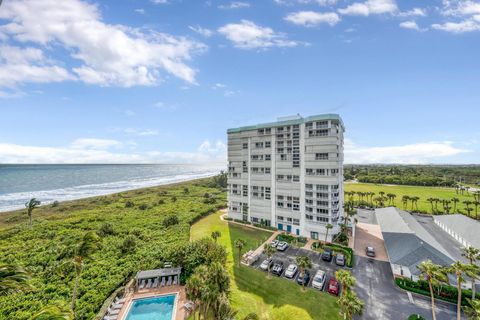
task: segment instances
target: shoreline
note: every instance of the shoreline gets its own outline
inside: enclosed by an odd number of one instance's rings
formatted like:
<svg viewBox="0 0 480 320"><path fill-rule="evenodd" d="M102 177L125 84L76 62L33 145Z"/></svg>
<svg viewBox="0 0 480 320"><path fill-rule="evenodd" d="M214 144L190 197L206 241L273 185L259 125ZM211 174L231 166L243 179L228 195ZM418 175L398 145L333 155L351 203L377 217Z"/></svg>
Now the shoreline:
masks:
<svg viewBox="0 0 480 320"><path fill-rule="evenodd" d="M161 183L150 185L134 188L129 188L106 193L93 195L82 197L62 200L58 200L59 205L71 204L71 203L80 201L89 200L96 198L108 196L114 196L126 192L138 191L143 190L160 187L169 187L181 184L188 182L200 181L206 179L211 178L221 173L219 172L215 173L209 173L201 176L197 176L193 177L180 179L173 181L168 181ZM4 210L0 208L0 217L4 218L7 216L16 214L21 213L25 210L24 205L20 207L15 209L10 209ZM44 209L52 204L55 200L53 201L43 202L37 209Z"/></svg>

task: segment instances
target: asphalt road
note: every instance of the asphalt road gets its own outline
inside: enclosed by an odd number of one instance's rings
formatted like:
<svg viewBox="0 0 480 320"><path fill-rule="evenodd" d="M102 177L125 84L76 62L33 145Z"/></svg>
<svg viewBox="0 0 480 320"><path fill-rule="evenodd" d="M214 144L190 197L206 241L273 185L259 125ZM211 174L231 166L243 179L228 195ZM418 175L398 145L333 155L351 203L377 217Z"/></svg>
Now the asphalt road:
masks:
<svg viewBox="0 0 480 320"><path fill-rule="evenodd" d="M393 281L393 277L389 263L358 256L355 256L355 265L353 270L353 274L357 280L357 284L354 290L365 303L364 313L362 317L358 317L358 319L406 320L410 314L419 314L426 319L432 319L429 298L413 294L411 302L407 293L396 286ZM456 313L456 306L438 301L437 301L436 310L437 320L450 320L455 319Z"/></svg>

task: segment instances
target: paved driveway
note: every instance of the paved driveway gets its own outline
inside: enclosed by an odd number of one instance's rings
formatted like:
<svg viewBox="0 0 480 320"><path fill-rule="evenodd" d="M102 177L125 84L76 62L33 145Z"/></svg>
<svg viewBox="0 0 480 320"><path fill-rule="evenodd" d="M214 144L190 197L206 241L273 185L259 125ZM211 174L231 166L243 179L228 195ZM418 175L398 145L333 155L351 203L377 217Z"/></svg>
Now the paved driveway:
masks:
<svg viewBox="0 0 480 320"><path fill-rule="evenodd" d="M378 224L371 224L358 222L356 226L355 233L355 246L354 250L356 255L366 257L365 247L370 246L374 246L376 255L375 259L377 260L388 261L388 256L384 244L384 242L380 227Z"/></svg>
<svg viewBox="0 0 480 320"><path fill-rule="evenodd" d="M396 286L393 281L393 277L389 263L358 256L356 256L353 274L357 280L357 284L355 290L360 298L365 301L365 307L363 316L358 319L406 320L409 315L414 314L420 314L426 319L431 319L430 303L428 297L413 295L411 301L407 293ZM437 320L450 320L455 318L455 306L437 301Z"/></svg>

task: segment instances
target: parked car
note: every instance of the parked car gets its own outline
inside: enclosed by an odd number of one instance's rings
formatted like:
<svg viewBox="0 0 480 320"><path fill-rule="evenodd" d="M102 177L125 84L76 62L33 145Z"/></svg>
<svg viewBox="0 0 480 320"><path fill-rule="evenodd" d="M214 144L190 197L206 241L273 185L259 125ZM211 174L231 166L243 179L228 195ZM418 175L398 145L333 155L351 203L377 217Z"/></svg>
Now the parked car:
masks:
<svg viewBox="0 0 480 320"><path fill-rule="evenodd" d="M288 247L289 246L287 242L280 242L276 245L278 246L276 247L278 251L285 251Z"/></svg>
<svg viewBox="0 0 480 320"><path fill-rule="evenodd" d="M298 284L307 286L309 282L310 278L310 274L308 270L304 270L304 271L298 274L297 278L297 282Z"/></svg>
<svg viewBox="0 0 480 320"><path fill-rule="evenodd" d="M315 275L312 282L312 287L321 290L323 290L323 288L325 284L326 277L326 273L322 270L318 270Z"/></svg>
<svg viewBox="0 0 480 320"><path fill-rule="evenodd" d="M282 272L283 272L284 266L283 262L279 261L277 262L275 262L272 269L272 273L278 276L281 276Z"/></svg>
<svg viewBox="0 0 480 320"><path fill-rule="evenodd" d="M267 271L270 266L270 269L273 265L274 264L273 259L269 258L271 259L266 259L261 263L260 268L261 270L266 271Z"/></svg>
<svg viewBox="0 0 480 320"><path fill-rule="evenodd" d="M279 242L278 240L272 240L271 245L273 247L278 247L276 246L280 243Z"/></svg>
<svg viewBox="0 0 480 320"><path fill-rule="evenodd" d="M375 257L375 251L374 247L371 246L367 246L366 249L366 255L370 257Z"/></svg>
<svg viewBox="0 0 480 320"><path fill-rule="evenodd" d="M290 279L294 278L298 270L298 268L296 264L290 264L287 268L285 272L285 277Z"/></svg>
<svg viewBox="0 0 480 320"><path fill-rule="evenodd" d="M341 266L345 266L346 261L345 259L345 255L342 253L338 253L335 259L335 261L336 265Z"/></svg>
<svg viewBox="0 0 480 320"><path fill-rule="evenodd" d="M328 248L326 248L322 254L321 256L322 260L330 262L332 261L332 258L333 254L332 249Z"/></svg>
<svg viewBox="0 0 480 320"><path fill-rule="evenodd" d="M336 296L340 295L339 294L339 286L340 286L337 280L333 278L331 278L328 283L327 292Z"/></svg>

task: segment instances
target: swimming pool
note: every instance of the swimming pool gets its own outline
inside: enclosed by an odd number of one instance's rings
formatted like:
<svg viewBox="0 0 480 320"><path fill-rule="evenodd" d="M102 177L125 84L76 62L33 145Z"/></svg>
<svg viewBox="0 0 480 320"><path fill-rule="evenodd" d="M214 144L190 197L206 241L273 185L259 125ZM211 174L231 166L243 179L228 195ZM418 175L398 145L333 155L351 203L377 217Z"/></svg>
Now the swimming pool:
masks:
<svg viewBox="0 0 480 320"><path fill-rule="evenodd" d="M124 320L172 320L175 306L176 294L160 296L138 299L133 300L127 316Z"/></svg>

